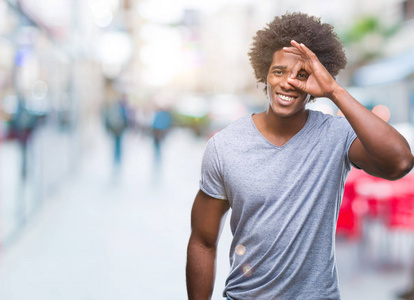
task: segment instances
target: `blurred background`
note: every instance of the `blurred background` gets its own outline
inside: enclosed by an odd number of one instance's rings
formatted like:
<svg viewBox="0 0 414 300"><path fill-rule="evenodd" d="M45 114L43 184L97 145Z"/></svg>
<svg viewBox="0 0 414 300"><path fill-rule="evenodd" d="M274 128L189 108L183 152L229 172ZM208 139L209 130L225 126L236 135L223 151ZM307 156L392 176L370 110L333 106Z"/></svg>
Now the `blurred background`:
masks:
<svg viewBox="0 0 414 300"><path fill-rule="evenodd" d="M348 66L336 79L368 108L390 116L389 122L402 133L414 148L414 0L352 0L348 1L246 0L0 0L0 299L186 299L185 274L186 247L190 232L190 213L192 202L197 191L202 154L208 138L234 120L249 113L267 109L262 85L256 83L247 55L252 36L275 16L287 12L302 11L316 16L333 25L346 48ZM353 170L349 177L338 223L337 259L343 299L394 299L409 292L414 280L414 183L413 172L397 182L383 181ZM216 284L213 299L220 299L229 267L228 256L231 235L227 222L219 246ZM319 99L310 108L337 115L337 109L328 99Z"/></svg>

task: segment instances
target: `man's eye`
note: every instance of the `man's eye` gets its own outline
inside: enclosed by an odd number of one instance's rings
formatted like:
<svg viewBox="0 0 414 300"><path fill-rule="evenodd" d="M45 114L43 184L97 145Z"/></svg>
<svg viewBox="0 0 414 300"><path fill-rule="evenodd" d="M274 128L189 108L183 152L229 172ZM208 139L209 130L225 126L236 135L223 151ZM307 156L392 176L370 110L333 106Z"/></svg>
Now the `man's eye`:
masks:
<svg viewBox="0 0 414 300"><path fill-rule="evenodd" d="M282 75L283 73L283 72L279 70L275 70L274 72L273 70L273 74L278 75Z"/></svg>
<svg viewBox="0 0 414 300"><path fill-rule="evenodd" d="M308 78L308 74L304 73L298 73L297 76L298 79L307 79Z"/></svg>

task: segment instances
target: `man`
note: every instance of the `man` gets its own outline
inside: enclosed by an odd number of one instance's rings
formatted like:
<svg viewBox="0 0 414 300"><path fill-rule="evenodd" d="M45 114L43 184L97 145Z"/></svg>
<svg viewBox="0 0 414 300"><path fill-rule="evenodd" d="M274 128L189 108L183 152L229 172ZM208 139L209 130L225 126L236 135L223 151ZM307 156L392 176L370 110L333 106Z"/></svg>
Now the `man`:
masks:
<svg viewBox="0 0 414 300"><path fill-rule="evenodd" d="M347 63L342 46L331 25L321 23L319 19L300 13L294 13L275 18L266 28L257 32L249 56L258 81L265 83L269 104L267 111L242 118L215 135L209 141L203 158L200 188L193 205L191 217L192 231L188 247L187 264L187 287L189 299L210 299L213 291L216 247L223 219L230 206L232 211L230 224L233 236L230 252L231 270L227 280L223 296L229 299L340 299L335 258L335 230L345 182L352 165L378 177L394 180L401 178L413 168L414 160L407 142L398 132L355 100L334 78ZM305 109L306 102L318 97L326 97L332 100L346 117L335 117Z"/></svg>

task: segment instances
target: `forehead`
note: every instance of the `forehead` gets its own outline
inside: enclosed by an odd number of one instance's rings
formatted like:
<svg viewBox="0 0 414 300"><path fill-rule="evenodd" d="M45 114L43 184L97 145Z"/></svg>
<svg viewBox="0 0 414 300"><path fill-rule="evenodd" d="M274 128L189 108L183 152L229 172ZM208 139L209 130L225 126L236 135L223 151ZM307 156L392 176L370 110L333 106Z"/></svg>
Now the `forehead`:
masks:
<svg viewBox="0 0 414 300"><path fill-rule="evenodd" d="M270 67L277 65L284 66L288 68L289 68L293 67L300 58L299 56L291 53L287 53L282 50L279 50L274 52L271 65Z"/></svg>

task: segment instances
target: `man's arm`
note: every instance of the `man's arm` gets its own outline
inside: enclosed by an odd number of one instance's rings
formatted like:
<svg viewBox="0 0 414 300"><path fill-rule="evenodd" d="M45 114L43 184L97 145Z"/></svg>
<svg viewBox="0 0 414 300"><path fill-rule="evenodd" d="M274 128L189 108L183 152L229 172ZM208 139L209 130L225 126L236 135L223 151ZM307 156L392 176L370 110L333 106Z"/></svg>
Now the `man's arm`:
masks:
<svg viewBox="0 0 414 300"><path fill-rule="evenodd" d="M200 190L195 198L191 214L191 223L192 231L189 242L187 252L186 280L187 284L187 291L189 300L205 300L210 299L213 291L214 284L216 249L219 237L225 218L226 213L229 208L229 204L227 200L221 200L210 197Z"/></svg>
<svg viewBox="0 0 414 300"><path fill-rule="evenodd" d="M358 137L353 143L349 151L349 157L352 162L369 174L391 180L396 180L406 175L413 167L414 159L407 141L395 129L373 113L364 107L357 101L343 88L337 88L331 99L343 113L353 128Z"/></svg>
<svg viewBox="0 0 414 300"><path fill-rule="evenodd" d="M300 58L293 71L289 79L289 83L298 88L316 97L326 97L332 100L342 112L347 119L357 135L356 139L351 146L349 153L349 157L352 162L369 174L391 180L396 180L406 175L413 167L414 163L414 159L407 141L392 127L363 106L357 101L343 88L339 85L319 61L315 54L309 49L305 45L292 41L292 47L284 48L284 51L298 55ZM300 70L305 70L309 75L306 81L301 81L295 78Z"/></svg>

